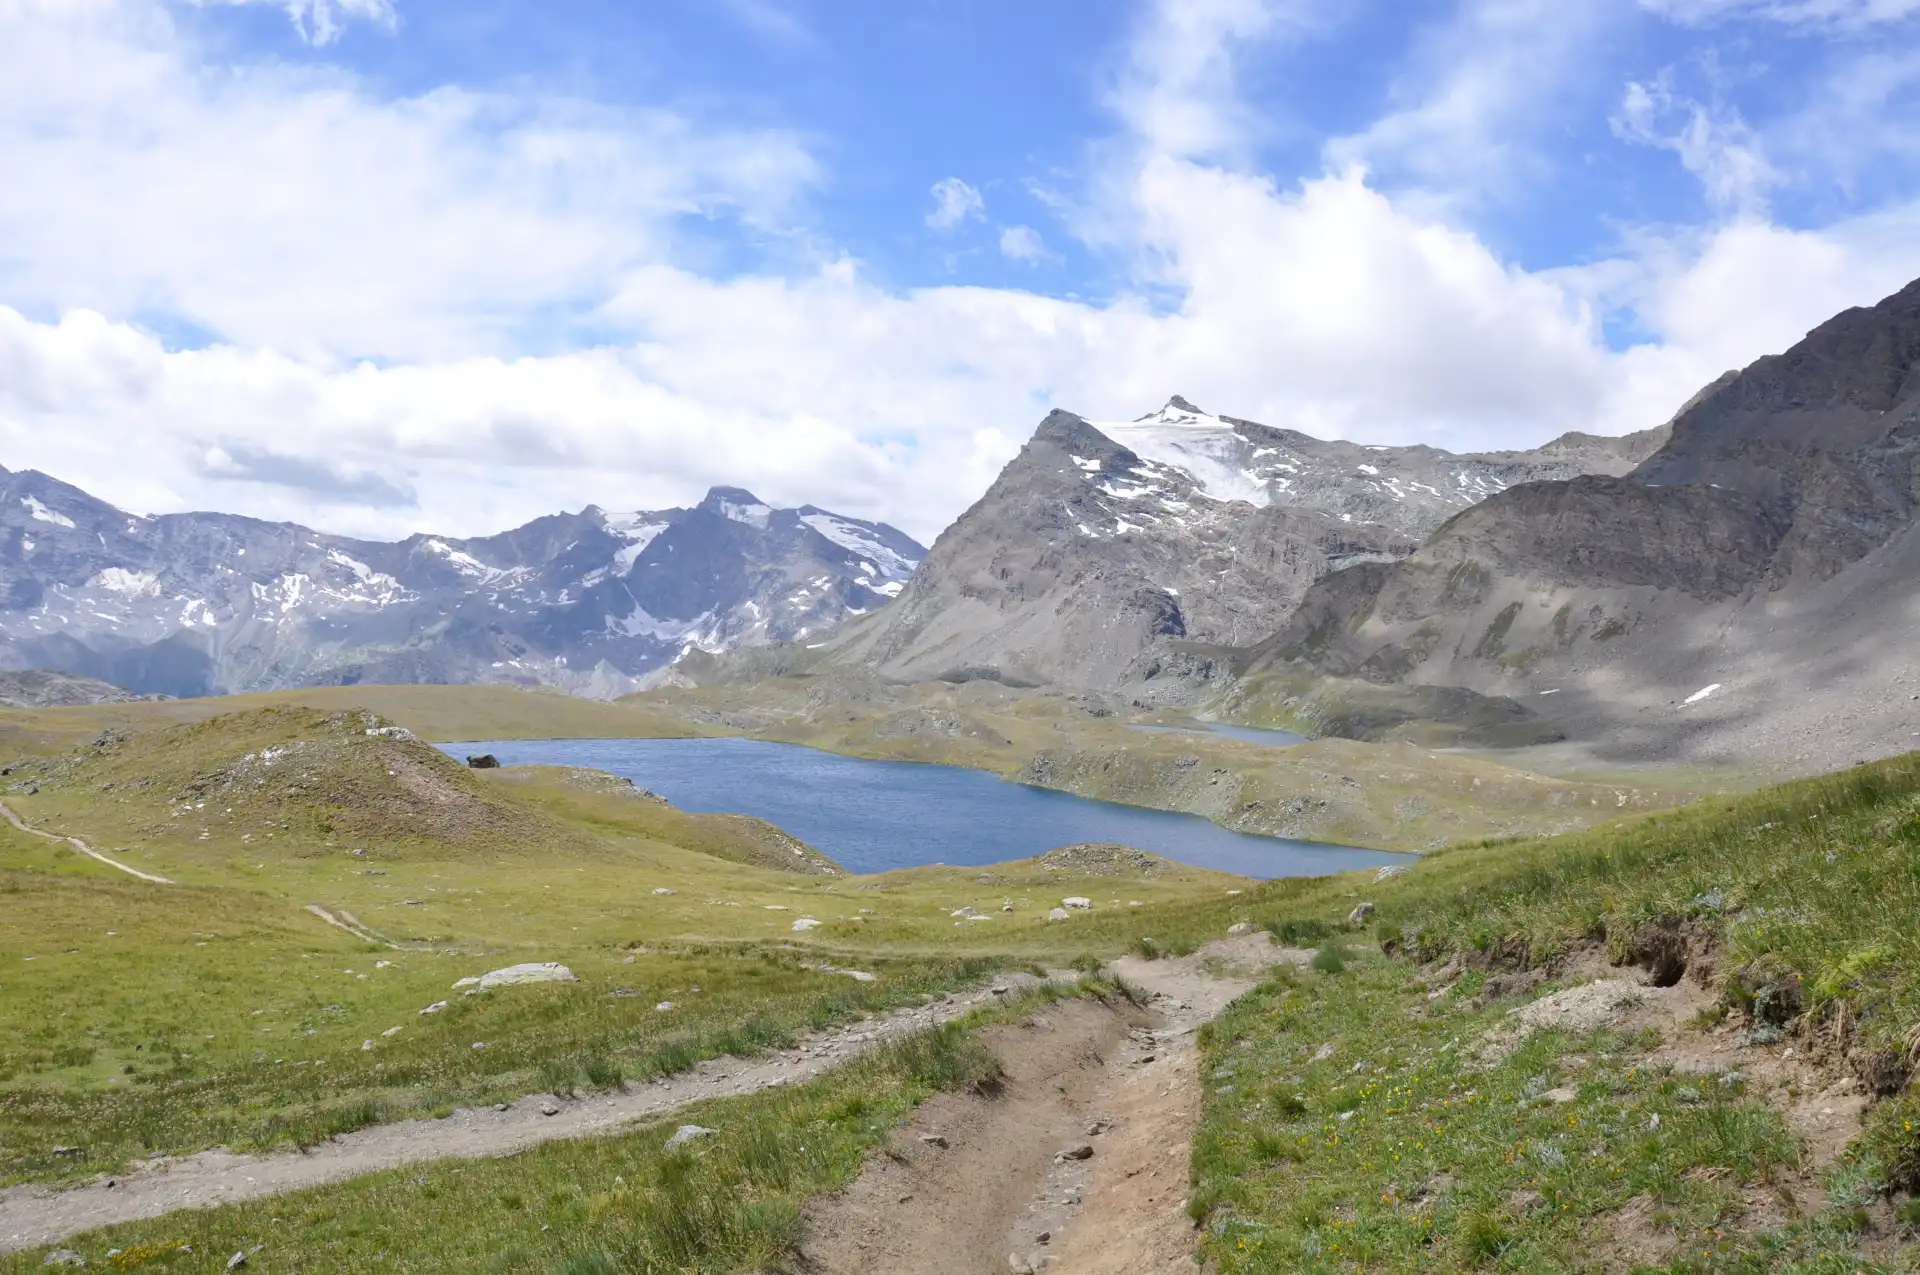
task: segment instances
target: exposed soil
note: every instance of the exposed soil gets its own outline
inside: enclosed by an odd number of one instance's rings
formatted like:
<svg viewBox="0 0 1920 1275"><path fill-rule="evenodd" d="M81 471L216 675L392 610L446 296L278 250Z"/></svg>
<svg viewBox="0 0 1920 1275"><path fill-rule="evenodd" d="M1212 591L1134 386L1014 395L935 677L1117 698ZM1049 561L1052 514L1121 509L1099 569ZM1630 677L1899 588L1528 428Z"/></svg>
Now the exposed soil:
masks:
<svg viewBox="0 0 1920 1275"><path fill-rule="evenodd" d="M273 1195L428 1160L508 1155L548 1141L612 1134L659 1118L690 1103L804 1081L845 1062L878 1042L952 1020L1010 990L1037 984L1032 976L1008 976L977 992L956 995L809 1039L795 1048L745 1060L729 1057L704 1062L684 1073L648 1084L634 1084L575 1100L544 1094L532 1094L502 1108L460 1109L441 1119L394 1122L342 1135L303 1152L241 1155L218 1149L185 1157L154 1159L124 1174L67 1190L25 1185L0 1190L0 1253L41 1246L98 1226L154 1217L182 1208L202 1208Z"/></svg>
<svg viewBox="0 0 1920 1275"><path fill-rule="evenodd" d="M1027 1023L998 1029L988 1039L1003 1059L1008 1081L997 1096L944 1095L929 1101L847 1189L812 1205L807 1268L832 1275L871 1275L907 1271L922 1275L959 1275L1039 1269L1083 1275L1166 1275L1192 1270L1195 1232L1185 1213L1191 1140L1200 1112L1193 1032L1251 986L1265 966L1309 954L1271 946L1261 933L1215 943L1187 958L1149 962L1128 957L1113 967L1146 1004L1064 1002Z"/></svg>

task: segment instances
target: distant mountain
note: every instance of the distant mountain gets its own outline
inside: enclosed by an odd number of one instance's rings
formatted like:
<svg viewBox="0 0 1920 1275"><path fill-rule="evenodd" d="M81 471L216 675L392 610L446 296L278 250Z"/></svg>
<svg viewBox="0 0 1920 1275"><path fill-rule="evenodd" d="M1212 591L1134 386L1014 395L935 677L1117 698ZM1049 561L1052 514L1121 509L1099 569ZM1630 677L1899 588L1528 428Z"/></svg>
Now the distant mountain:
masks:
<svg viewBox="0 0 1920 1275"><path fill-rule="evenodd" d="M0 707L59 707L128 702L143 698L124 689L96 679L50 670L0 671Z"/></svg>
<svg viewBox="0 0 1920 1275"><path fill-rule="evenodd" d="M814 508L774 509L740 488L713 488L695 508L612 514L596 508L544 517L500 535L471 539L418 535L396 543L365 541L220 513L134 516L44 474L0 470L0 667L55 669L105 680L136 692L188 695L352 682L507 682L552 684L579 693L609 695L631 690L684 652L796 640L884 604L901 591L925 550L894 528Z"/></svg>
<svg viewBox="0 0 1920 1275"><path fill-rule="evenodd" d="M1664 428L1620 439L1570 434L1534 451L1457 455L1427 447L1383 447L1324 440L1235 418L1211 416L1176 396L1164 408L1130 423L1092 423L1065 411L1052 412L985 495L939 538L897 603L823 641L825 663L863 665L900 678L993 676L1007 681L1108 687L1190 658L1176 643L1251 644L1281 626L1315 580L1346 566L1398 561L1448 517L1516 484L1588 473L1625 474L1665 440Z"/></svg>
<svg viewBox="0 0 1920 1275"><path fill-rule="evenodd" d="M1317 584L1288 623L1247 662L1246 674L1299 669L1384 683L1454 687L1519 698L1569 732L1639 756L1764 757L1797 764L1903 751L1920 742L1920 665L1912 642L1920 601L1920 281L1873 307L1844 311L1788 350L1714 382L1675 418L1670 439L1628 475L1532 484L1495 495L1446 523L1411 557L1334 574Z"/></svg>

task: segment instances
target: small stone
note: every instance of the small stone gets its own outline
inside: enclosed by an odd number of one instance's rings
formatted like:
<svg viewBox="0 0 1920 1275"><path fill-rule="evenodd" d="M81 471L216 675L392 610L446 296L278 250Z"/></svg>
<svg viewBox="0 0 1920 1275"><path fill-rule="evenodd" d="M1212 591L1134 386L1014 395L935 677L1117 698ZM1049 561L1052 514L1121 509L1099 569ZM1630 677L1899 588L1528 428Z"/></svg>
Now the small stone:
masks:
<svg viewBox="0 0 1920 1275"><path fill-rule="evenodd" d="M43 1265L48 1266L79 1267L87 1266L87 1262L83 1255L75 1251L67 1249L58 1249L49 1252L44 1258Z"/></svg>
<svg viewBox="0 0 1920 1275"><path fill-rule="evenodd" d="M675 1009L675 1003L670 1001L664 1001L656 1004L655 1009L658 1012L667 1012Z"/></svg>
<svg viewBox="0 0 1920 1275"><path fill-rule="evenodd" d="M1082 1143L1063 1150L1056 1156L1056 1160L1063 1161L1083 1161L1091 1158L1094 1153L1093 1147L1089 1144Z"/></svg>
<svg viewBox="0 0 1920 1275"><path fill-rule="evenodd" d="M675 1132L667 1141L665 1145L668 1150L714 1134L716 1130L692 1124L686 1124L678 1127Z"/></svg>
<svg viewBox="0 0 1920 1275"><path fill-rule="evenodd" d="M395 1036L402 1030L401 1026L397 1025L387 1029L381 1033L382 1036L388 1038Z"/></svg>
<svg viewBox="0 0 1920 1275"><path fill-rule="evenodd" d="M919 1136L919 1141L926 1145L945 1150L950 1145L947 1138L939 1134L924 1134Z"/></svg>
<svg viewBox="0 0 1920 1275"><path fill-rule="evenodd" d="M509 1110L509 1104L503 1102L501 1103L496 1103L493 1109L497 1112L505 1112Z"/></svg>
<svg viewBox="0 0 1920 1275"><path fill-rule="evenodd" d="M662 887L657 887L652 890L653 895L658 896L670 896L677 893L674 889Z"/></svg>
<svg viewBox="0 0 1920 1275"><path fill-rule="evenodd" d="M557 1115L560 1110L559 1106L553 1101L548 1099L542 1101L540 1105L540 1111L543 1116L551 1117Z"/></svg>
<svg viewBox="0 0 1920 1275"><path fill-rule="evenodd" d="M995 984L990 989L991 994L997 996L1006 996L1011 990L1009 986L1005 984Z"/></svg>
<svg viewBox="0 0 1920 1275"><path fill-rule="evenodd" d="M1325 1061L1333 1057L1336 1051L1335 1045L1330 1042L1322 1045L1312 1056L1309 1061L1314 1062Z"/></svg>
<svg viewBox="0 0 1920 1275"><path fill-rule="evenodd" d="M1094 1120L1086 1128L1087 1136L1098 1136L1109 1130L1112 1126L1110 1121L1104 1120Z"/></svg>
<svg viewBox="0 0 1920 1275"><path fill-rule="evenodd" d="M420 1010L418 1014L425 1015L438 1014L448 1007L448 1002L443 1000L434 1003Z"/></svg>
<svg viewBox="0 0 1920 1275"><path fill-rule="evenodd" d="M1361 902L1354 907L1347 918L1349 924L1359 925L1364 924L1369 920L1375 910L1372 902Z"/></svg>
<svg viewBox="0 0 1920 1275"><path fill-rule="evenodd" d="M1247 934L1251 932L1253 928L1251 924L1247 922L1236 922L1228 927L1227 933L1231 936L1237 936Z"/></svg>
<svg viewBox="0 0 1920 1275"><path fill-rule="evenodd" d="M1035 1242L1042 1245L1050 1244L1051 1236L1050 1231L1042 1231L1036 1237Z"/></svg>
<svg viewBox="0 0 1920 1275"><path fill-rule="evenodd" d="M78 1155L83 1152L83 1148L79 1146L55 1145L52 1149L52 1154L59 1156L65 1156Z"/></svg>
<svg viewBox="0 0 1920 1275"><path fill-rule="evenodd" d="M1064 908L1056 907L1051 910L1048 916L1049 921L1063 921L1069 919L1069 914Z"/></svg>
<svg viewBox="0 0 1920 1275"><path fill-rule="evenodd" d="M1546 1091L1542 1096L1547 1101L1557 1104L1563 1104L1570 1103L1576 1100L1577 1094L1575 1090L1569 1087L1556 1087Z"/></svg>
<svg viewBox="0 0 1920 1275"><path fill-rule="evenodd" d="M374 1046L374 1042L370 1039L365 1039L360 1049L364 1052L373 1050Z"/></svg>
<svg viewBox="0 0 1920 1275"><path fill-rule="evenodd" d="M248 1264L248 1254L243 1250L234 1253L226 1263L225 1269L232 1270L243 1268Z"/></svg>
<svg viewBox="0 0 1920 1275"><path fill-rule="evenodd" d="M821 922L815 918L803 917L794 921L790 927L792 932L806 932L819 927Z"/></svg>
<svg viewBox="0 0 1920 1275"><path fill-rule="evenodd" d="M1084 910L1090 910L1093 906L1092 900L1084 896L1070 896L1062 899L1062 906L1069 909Z"/></svg>

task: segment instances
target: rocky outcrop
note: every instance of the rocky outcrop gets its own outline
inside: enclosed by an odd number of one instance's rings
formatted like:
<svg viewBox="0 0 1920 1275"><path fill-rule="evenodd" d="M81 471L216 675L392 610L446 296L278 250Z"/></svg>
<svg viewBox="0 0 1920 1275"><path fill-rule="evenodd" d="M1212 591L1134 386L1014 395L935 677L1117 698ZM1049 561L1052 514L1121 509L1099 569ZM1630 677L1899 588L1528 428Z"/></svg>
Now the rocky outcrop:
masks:
<svg viewBox="0 0 1920 1275"><path fill-rule="evenodd" d="M1707 386L1674 420L1668 442L1625 477L1592 476L1515 486L1452 518L1402 561L1334 573L1313 586L1287 623L1239 665L1244 679L1288 670L1518 697L1565 721L1575 737L1610 738L1651 754L1787 755L1810 762L1801 739L1873 754L1910 746L1893 705L1911 704L1912 661L1902 640L1920 610L1914 514L1920 503L1920 282L1872 307L1847 311L1812 331L1800 344ZM1815 730L1828 705L1840 713Z"/></svg>

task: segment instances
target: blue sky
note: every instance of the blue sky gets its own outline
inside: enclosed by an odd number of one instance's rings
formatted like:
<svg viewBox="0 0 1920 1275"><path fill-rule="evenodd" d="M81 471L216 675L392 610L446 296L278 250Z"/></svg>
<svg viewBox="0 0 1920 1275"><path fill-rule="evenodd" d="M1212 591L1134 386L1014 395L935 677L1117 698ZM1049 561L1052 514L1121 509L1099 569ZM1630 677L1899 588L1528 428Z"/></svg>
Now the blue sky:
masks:
<svg viewBox="0 0 1920 1275"><path fill-rule="evenodd" d="M928 538L976 497L1048 407L1130 418L1181 392L1208 408L1319 433L1465 449L1534 444L1569 428L1616 432L1655 424L1712 375L1784 346L1839 307L1870 302L1920 274L1920 0L889 0L0 0L0 371L0 464L41 467L137 509L220 507L372 534L485 532L557 507L682 504L716 482L888 519Z"/></svg>

